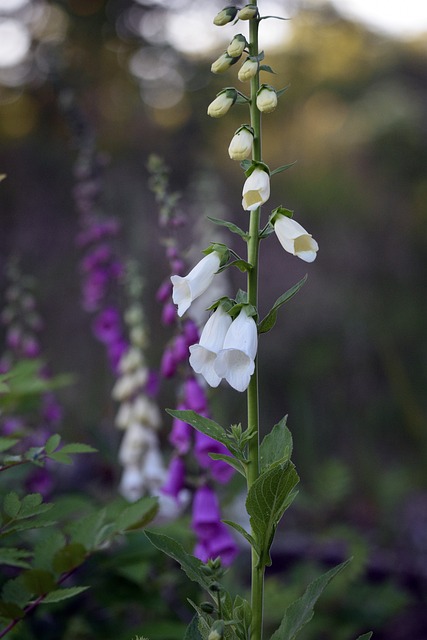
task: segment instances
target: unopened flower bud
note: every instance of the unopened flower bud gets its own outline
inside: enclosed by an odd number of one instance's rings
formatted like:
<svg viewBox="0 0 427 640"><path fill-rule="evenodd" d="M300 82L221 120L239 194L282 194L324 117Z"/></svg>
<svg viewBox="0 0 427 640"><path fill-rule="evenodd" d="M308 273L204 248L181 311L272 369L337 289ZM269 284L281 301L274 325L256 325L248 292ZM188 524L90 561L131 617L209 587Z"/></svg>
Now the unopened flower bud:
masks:
<svg viewBox="0 0 427 640"><path fill-rule="evenodd" d="M226 114L237 99L237 94L236 90L227 89L221 92L209 106L207 112L209 116L216 118L222 117Z"/></svg>
<svg viewBox="0 0 427 640"><path fill-rule="evenodd" d="M214 607L212 603L210 602L204 602L200 604L200 608L203 612L208 613L210 614L214 612Z"/></svg>
<svg viewBox="0 0 427 640"><path fill-rule="evenodd" d="M249 20L256 17L258 14L258 9L256 5L252 4L247 4L246 6L239 10L237 14L237 18L241 20Z"/></svg>
<svg viewBox="0 0 427 640"><path fill-rule="evenodd" d="M252 131L248 127L244 126L239 129L236 132L230 143L228 150L229 155L232 160L241 161L249 157L252 152L253 139L254 137Z"/></svg>
<svg viewBox="0 0 427 640"><path fill-rule="evenodd" d="M230 43L227 49L228 56L239 58L243 52L247 44L246 38L241 34L237 34Z"/></svg>
<svg viewBox="0 0 427 640"><path fill-rule="evenodd" d="M216 26L223 26L233 21L236 16L238 9L234 6L227 6L216 15L213 22Z"/></svg>
<svg viewBox="0 0 427 640"><path fill-rule="evenodd" d="M237 62L238 58L230 56L227 52L224 52L219 58L212 63L211 68L211 72L217 74L226 72L230 67L232 65Z"/></svg>
<svg viewBox="0 0 427 640"><path fill-rule="evenodd" d="M224 637L224 628L225 630L224 621L222 620L216 620L212 626L208 637L208 640L222 640Z"/></svg>
<svg viewBox="0 0 427 640"><path fill-rule="evenodd" d="M275 110L277 106L278 101L277 94L273 87L266 85L262 85L257 94L256 101L257 108L264 113L269 113Z"/></svg>
<svg viewBox="0 0 427 640"><path fill-rule="evenodd" d="M248 81L255 76L258 71L258 61L248 58L243 64L238 73L238 79L242 82Z"/></svg>

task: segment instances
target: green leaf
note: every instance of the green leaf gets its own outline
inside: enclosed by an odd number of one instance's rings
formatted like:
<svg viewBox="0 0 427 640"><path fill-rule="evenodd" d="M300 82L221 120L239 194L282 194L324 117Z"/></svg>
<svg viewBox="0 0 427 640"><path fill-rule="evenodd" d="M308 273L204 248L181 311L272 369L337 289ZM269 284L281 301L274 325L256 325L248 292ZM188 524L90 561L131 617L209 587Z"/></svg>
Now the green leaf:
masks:
<svg viewBox="0 0 427 640"><path fill-rule="evenodd" d="M251 605L248 601L237 595L234 601L233 608L233 618L239 621L243 629L243 638L249 638L249 631L251 623L252 615Z"/></svg>
<svg viewBox="0 0 427 640"><path fill-rule="evenodd" d="M368 632L358 637L356 640L370 640L373 634L372 632Z"/></svg>
<svg viewBox="0 0 427 640"><path fill-rule="evenodd" d="M20 512L19 513L19 519L27 518L42 514L48 511L52 508L53 504L51 503L42 503L43 498L41 494L37 493L27 495L22 499Z"/></svg>
<svg viewBox="0 0 427 640"><path fill-rule="evenodd" d="M18 443L20 439L16 438L10 437L5 436L7 437L0 437L0 452L3 452L8 450Z"/></svg>
<svg viewBox="0 0 427 640"><path fill-rule="evenodd" d="M280 173L287 170L296 164L296 161L294 161L294 162L283 165L271 171L270 177L272 177L272 176Z"/></svg>
<svg viewBox="0 0 427 640"><path fill-rule="evenodd" d="M52 570L52 563L55 553L65 546L66 542L65 537L62 532L55 530L47 532L39 539L34 548L34 553L33 568L36 568L48 570Z"/></svg>
<svg viewBox="0 0 427 640"><path fill-rule="evenodd" d="M73 542L66 545L57 551L54 555L52 561L52 568L57 572L61 574L70 571L79 566L86 560L86 548L80 543Z"/></svg>
<svg viewBox="0 0 427 640"><path fill-rule="evenodd" d="M9 602L4 601L0 601L0 616L7 619L14 620L22 619L25 614L23 610L17 604Z"/></svg>
<svg viewBox="0 0 427 640"><path fill-rule="evenodd" d="M248 262L242 259L238 259L229 263L228 266L234 266L238 268L241 272L249 272L252 270L253 266Z"/></svg>
<svg viewBox="0 0 427 640"><path fill-rule="evenodd" d="M260 71L265 71L269 73L275 74L274 70L268 65L262 64L264 65L260 65L259 70Z"/></svg>
<svg viewBox="0 0 427 640"><path fill-rule="evenodd" d="M239 524L229 520L223 520L224 523L230 526L240 533L254 549L258 554L259 556L259 548L253 537L240 525Z"/></svg>
<svg viewBox="0 0 427 640"><path fill-rule="evenodd" d="M157 498L153 497L144 497L124 509L117 519L116 524L116 530L122 532L140 529L153 520L157 513L159 508Z"/></svg>
<svg viewBox="0 0 427 640"><path fill-rule="evenodd" d="M22 578L22 574L15 578L7 581L3 586L1 596L2 600L6 602L10 602L15 604L22 608L27 604L31 597L31 593L25 585Z"/></svg>
<svg viewBox="0 0 427 640"><path fill-rule="evenodd" d="M75 596L85 591L90 588L87 586L80 586L78 587L74 587L57 589L50 592L42 601L43 604L55 603Z"/></svg>
<svg viewBox="0 0 427 640"><path fill-rule="evenodd" d="M280 97L282 95L289 89L290 85L287 85L287 86L281 89L276 91L277 96Z"/></svg>
<svg viewBox="0 0 427 640"><path fill-rule="evenodd" d="M249 490L246 502L246 508L249 515L254 537L260 547L260 564L271 565L271 560L269 552L274 536L276 528L284 512L291 503L294 497L292 491L298 482L299 478L292 462L272 467L258 477Z"/></svg>
<svg viewBox="0 0 427 640"><path fill-rule="evenodd" d="M44 447L45 451L46 454L50 454L54 452L60 444L61 438L59 434L53 434L47 441Z"/></svg>
<svg viewBox="0 0 427 640"><path fill-rule="evenodd" d="M18 516L21 506L21 502L19 498L17 493L12 491L13 492L8 493L5 498L3 504L3 511L9 518L14 519Z"/></svg>
<svg viewBox="0 0 427 640"><path fill-rule="evenodd" d="M71 536L71 541L77 543L81 544L89 551L96 549L99 534L105 523L106 512L105 509L100 509L99 511L95 511L80 519L72 523L69 528Z"/></svg>
<svg viewBox="0 0 427 640"><path fill-rule="evenodd" d="M347 560L316 579L310 584L304 594L297 600L288 606L286 610L280 626L271 636L270 640L293 640L299 632L311 619L314 613L314 606L323 591L335 575L337 575L351 560Z"/></svg>
<svg viewBox="0 0 427 640"><path fill-rule="evenodd" d="M305 283L307 279L307 273L302 279L278 298L275 302L273 306L265 317L258 326L258 333L262 333L267 332L273 328L276 322L278 309L284 304L290 300L301 288Z"/></svg>
<svg viewBox="0 0 427 640"><path fill-rule="evenodd" d="M173 539L165 535L156 533L152 531L143 532L154 546L177 561L190 580L198 583L204 590L209 590L210 583L202 570L204 564L197 558L187 553L181 545Z"/></svg>
<svg viewBox="0 0 427 640"><path fill-rule="evenodd" d="M71 465L73 462L72 458L68 455L66 453L62 453L62 451L58 451L52 453L47 456L50 459L62 464Z"/></svg>
<svg viewBox="0 0 427 640"><path fill-rule="evenodd" d="M230 452L240 459L241 459L241 455L234 443L227 435L223 428L218 424L212 420L204 417L191 410L174 410L166 409L167 413L189 424L196 429L201 432L226 446Z"/></svg>
<svg viewBox="0 0 427 640"><path fill-rule="evenodd" d="M242 462L231 456L215 453L209 453L209 457L215 460L220 460L225 462L231 466L242 475L246 478L246 474L244 466Z"/></svg>
<svg viewBox="0 0 427 640"><path fill-rule="evenodd" d="M202 637L199 631L199 616L196 614L192 619L186 630L184 635L183 640L202 640Z"/></svg>
<svg viewBox="0 0 427 640"><path fill-rule="evenodd" d="M18 567L27 569L31 567L24 559L31 557L31 552L21 549L14 548L8 547L0 547L0 565L5 565Z"/></svg>
<svg viewBox="0 0 427 640"><path fill-rule="evenodd" d="M70 443L63 446L60 450L61 453L72 454L94 453L98 450L86 444L82 443Z"/></svg>
<svg viewBox="0 0 427 640"><path fill-rule="evenodd" d="M249 233L245 232L239 227L235 224L228 221L207 216L208 220L209 220L215 224L222 226L224 226L234 233L245 239L245 240L249 238Z"/></svg>
<svg viewBox="0 0 427 640"><path fill-rule="evenodd" d="M261 472L265 471L269 468L277 464L281 464L287 462L291 458L293 446L292 437L291 433L286 425L287 419L286 415L279 423L275 425L270 433L265 436L260 446L260 462Z"/></svg>
<svg viewBox="0 0 427 640"><path fill-rule="evenodd" d="M55 579L53 574L49 571L41 569L31 569L22 573L22 579L25 586L30 592L38 596L46 594L53 590L55 586Z"/></svg>

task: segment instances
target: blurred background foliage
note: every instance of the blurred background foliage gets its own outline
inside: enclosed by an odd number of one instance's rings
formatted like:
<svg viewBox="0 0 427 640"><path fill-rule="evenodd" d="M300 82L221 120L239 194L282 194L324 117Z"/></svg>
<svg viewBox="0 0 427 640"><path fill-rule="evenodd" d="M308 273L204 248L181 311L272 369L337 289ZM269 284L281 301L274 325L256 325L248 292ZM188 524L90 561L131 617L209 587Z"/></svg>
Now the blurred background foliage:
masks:
<svg viewBox="0 0 427 640"><path fill-rule="evenodd" d="M263 78L278 88L290 84L276 111L264 119L264 158L271 168L297 160L295 167L273 179L271 205L291 208L321 246L317 261L310 267L285 255L273 237L262 249L261 316L280 294L309 271L308 283L283 311L274 330L262 338L260 353L262 427L266 431L287 412L295 446L295 462L302 478L300 495L276 546L277 566L266 611L274 618L274 598L281 597L284 578L277 568L288 567L304 585L316 562L328 563L355 554L354 589L346 602L338 585L318 620L335 612L336 636L317 627L305 638L338 638L365 626L376 626L377 638L422 640L427 634L424 606L427 577L427 400L426 278L427 268L427 36L398 40L346 19L329 3L265 0L266 12L292 16L285 24L266 20L261 31L267 62L278 75ZM168 272L158 238L158 213L148 185L147 158L154 151L170 166L171 186L183 194L179 205L190 219L181 239L191 259L216 236L205 216L223 217L245 227L240 201L241 170L225 153L235 129L248 118L244 107L235 106L227 117L216 122L206 117L206 107L221 87L238 83L234 67L225 78L211 75L210 66L237 30L211 28L212 17L223 3L185 0L2 0L0 8L0 170L8 175L0 190L0 286L7 256L19 254L25 270L36 277L44 324L43 348L56 372L71 372L76 383L59 393L65 406L64 433L92 443L104 454L86 473L99 491L115 491L117 434L112 426L114 407L109 397L112 380L100 346L91 337L89 317L79 307L78 253L74 240L78 229L72 196L77 145L64 114L64 105L74 100L92 128L97 147L108 156L101 207L121 220L121 253L137 258L145 275L144 306L150 325L151 366L156 367L168 332L159 326L160 311L154 293ZM212 394L215 417L227 423L241 420L241 396L225 389ZM232 288L243 284L239 274L232 274ZM167 406L170 389L164 389L162 402ZM230 238L240 252L239 239Z"/></svg>

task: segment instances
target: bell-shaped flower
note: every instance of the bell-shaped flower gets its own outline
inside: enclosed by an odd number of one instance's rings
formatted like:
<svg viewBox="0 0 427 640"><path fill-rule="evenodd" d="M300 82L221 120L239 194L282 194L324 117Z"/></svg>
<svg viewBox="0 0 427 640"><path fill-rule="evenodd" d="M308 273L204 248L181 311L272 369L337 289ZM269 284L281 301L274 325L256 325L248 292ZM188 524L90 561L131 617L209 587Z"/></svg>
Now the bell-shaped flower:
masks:
<svg viewBox="0 0 427 640"><path fill-rule="evenodd" d="M148 449L153 446L156 441L156 439L152 431L143 426L137 422L133 422L126 430L121 442L118 454L118 459L123 466L135 466L140 462Z"/></svg>
<svg viewBox="0 0 427 640"><path fill-rule="evenodd" d="M239 70L238 74L238 78L241 82L245 82L251 79L257 74L259 65L258 61L247 58Z"/></svg>
<svg viewBox="0 0 427 640"><path fill-rule="evenodd" d="M268 200L270 196L270 178L268 172L261 168L256 167L244 183L242 194L243 197L242 204L244 210L252 211L256 209Z"/></svg>
<svg viewBox="0 0 427 640"><path fill-rule="evenodd" d="M182 457L176 456L171 461L169 466L168 475L166 482L161 488L161 492L177 499L184 486L185 476L185 463Z"/></svg>
<svg viewBox="0 0 427 640"><path fill-rule="evenodd" d="M277 94L274 88L269 85L262 85L257 94L256 99L256 103L258 110L264 113L269 113L275 110L278 103L278 99Z"/></svg>
<svg viewBox="0 0 427 640"><path fill-rule="evenodd" d="M210 470L212 477L218 482L222 484L226 484L234 474L234 469L224 461L212 459L209 454L214 453L226 455L230 455L229 451L223 444L215 440L206 434L196 431L195 436L194 454L196 459L202 468Z"/></svg>
<svg viewBox="0 0 427 640"><path fill-rule="evenodd" d="M237 91L233 89L225 89L224 91L220 92L214 100L214 101L210 103L208 107L207 112L209 116L215 118L219 118L225 115L233 105L237 98Z"/></svg>
<svg viewBox="0 0 427 640"><path fill-rule="evenodd" d="M258 14L258 9L256 5L254 4L248 4L243 7L243 8L239 10L237 14L237 18L241 20L249 20L257 16Z"/></svg>
<svg viewBox="0 0 427 640"><path fill-rule="evenodd" d="M232 160L241 161L247 158L251 155L254 136L252 130L246 126L241 126L236 132L230 143L228 150L229 155Z"/></svg>
<svg viewBox="0 0 427 640"><path fill-rule="evenodd" d="M192 513L192 527L198 536L203 538L207 538L214 534L221 517L219 503L218 499L214 491L206 485L197 489L194 495Z"/></svg>
<svg viewBox="0 0 427 640"><path fill-rule="evenodd" d="M225 337L224 342L223 349L219 352L214 365L215 371L220 378L225 378L230 385L238 391L242 392L246 390L249 384L251 376L254 372L255 366L254 362L257 351L257 344L258 340L256 323L252 317L248 316L244 307L231 325Z"/></svg>
<svg viewBox="0 0 427 640"><path fill-rule="evenodd" d="M188 409L195 411L199 413L207 412L207 399L205 391L196 379L191 377L186 380L184 387L184 402Z"/></svg>
<svg viewBox="0 0 427 640"><path fill-rule="evenodd" d="M186 454L190 449L192 443L193 429L189 424L175 417L172 423L172 427L168 438L170 443L174 446L178 453L182 455ZM188 407L184 404L177 406L178 410L186 410Z"/></svg>
<svg viewBox="0 0 427 640"><path fill-rule="evenodd" d="M315 260L319 245L305 229L295 220L284 215L279 214L275 217L273 222L274 226L274 230L279 241L283 248L288 252L300 258L306 262L312 262Z"/></svg>
<svg viewBox="0 0 427 640"><path fill-rule="evenodd" d="M242 34L238 34L234 36L234 37L227 48L228 55L235 58L239 58L242 54L247 44L246 38Z"/></svg>
<svg viewBox="0 0 427 640"><path fill-rule="evenodd" d="M203 330L198 344L190 346L190 355L189 362L194 371L202 375L211 387L217 387L222 379L215 373L214 364L218 353L223 347L225 336L232 322L231 317L226 313L220 304L208 320Z"/></svg>
<svg viewBox="0 0 427 640"><path fill-rule="evenodd" d="M120 481L119 490L123 497L130 502L133 502L139 499L144 493L144 479L142 470L139 466L129 465L124 468Z"/></svg>
<svg viewBox="0 0 427 640"><path fill-rule="evenodd" d="M240 56L236 57L233 57L226 52L224 52L219 58L212 63L211 68L212 73L218 74L226 72L231 66L237 62Z"/></svg>
<svg viewBox="0 0 427 640"><path fill-rule="evenodd" d="M236 16L238 9L234 6L227 6L216 15L213 22L216 26L223 26L233 21Z"/></svg>
<svg viewBox="0 0 427 640"><path fill-rule="evenodd" d="M205 292L210 285L216 272L218 271L221 261L221 256L217 251L213 251L207 255L192 269L188 275L184 277L176 275L170 277L173 285L172 300L178 307L178 315L181 317L190 306L193 301Z"/></svg>

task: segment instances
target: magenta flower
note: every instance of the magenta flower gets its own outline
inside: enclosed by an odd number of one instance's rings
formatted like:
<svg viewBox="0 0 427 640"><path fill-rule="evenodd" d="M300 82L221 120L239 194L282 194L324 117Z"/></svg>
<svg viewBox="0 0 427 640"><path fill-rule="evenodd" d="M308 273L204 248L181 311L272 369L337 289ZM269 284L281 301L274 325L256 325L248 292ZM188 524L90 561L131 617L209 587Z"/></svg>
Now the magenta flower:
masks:
<svg viewBox="0 0 427 640"><path fill-rule="evenodd" d="M169 495L177 499L181 490L184 488L185 474L185 463L181 456L176 456L171 460L168 472L168 476L165 484L161 489L162 493Z"/></svg>
<svg viewBox="0 0 427 640"><path fill-rule="evenodd" d="M204 539L209 538L215 534L220 517L220 511L218 499L215 493L209 486L206 485L201 487L195 492L193 500L192 521L192 527L198 537Z"/></svg>
<svg viewBox="0 0 427 640"><path fill-rule="evenodd" d="M206 395L203 389L200 385L195 378L188 378L185 384L184 394L185 402L188 408L197 412L205 412L207 408L207 400Z"/></svg>
<svg viewBox="0 0 427 640"><path fill-rule="evenodd" d="M169 441L176 449L178 453L182 455L188 453L191 447L193 430L189 424L177 418L173 418L172 427L169 437ZM178 410L182 410L188 408L184 405L178 406Z"/></svg>
<svg viewBox="0 0 427 640"><path fill-rule="evenodd" d="M228 449L221 443L196 430L195 439L194 454L199 464L204 468L210 470L212 477L218 482L225 485L230 479L234 473L234 469L224 461L218 460L213 460L209 455L209 453L216 453L226 455L230 455Z"/></svg>

